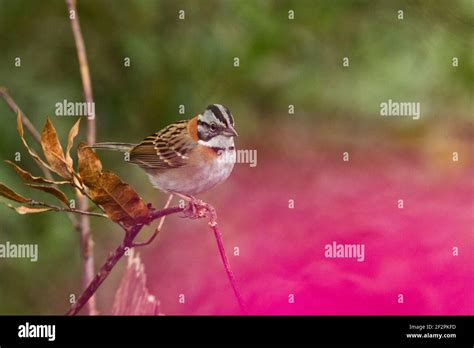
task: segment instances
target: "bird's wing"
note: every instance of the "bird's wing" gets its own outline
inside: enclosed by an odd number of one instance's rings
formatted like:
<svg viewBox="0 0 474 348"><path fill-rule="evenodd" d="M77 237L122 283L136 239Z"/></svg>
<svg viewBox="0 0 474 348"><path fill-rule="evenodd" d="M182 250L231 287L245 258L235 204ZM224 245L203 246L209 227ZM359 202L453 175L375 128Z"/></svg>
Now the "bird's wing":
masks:
<svg viewBox="0 0 474 348"><path fill-rule="evenodd" d="M179 121L168 126L160 131L149 136L131 150L130 155L130 162L136 164L145 169L165 169L181 167L186 164L189 158L189 154L194 147L197 146L197 142L188 134L187 121Z"/></svg>

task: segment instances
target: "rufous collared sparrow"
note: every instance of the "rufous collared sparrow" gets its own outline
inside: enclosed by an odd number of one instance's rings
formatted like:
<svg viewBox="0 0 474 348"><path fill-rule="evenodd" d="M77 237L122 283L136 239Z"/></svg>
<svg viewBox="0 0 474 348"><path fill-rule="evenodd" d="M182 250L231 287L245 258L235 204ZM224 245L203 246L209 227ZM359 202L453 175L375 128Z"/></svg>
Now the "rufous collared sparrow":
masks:
<svg viewBox="0 0 474 348"><path fill-rule="evenodd" d="M144 169L148 175L153 186L166 193L175 194L193 199L195 195L208 190L227 179L231 173L234 165L235 153L234 138L237 134L234 125L234 119L228 108L219 104L210 104L204 112L188 120L178 121L147 137L138 144L109 142L95 144L92 148L121 151L129 154L129 162L137 165Z"/></svg>

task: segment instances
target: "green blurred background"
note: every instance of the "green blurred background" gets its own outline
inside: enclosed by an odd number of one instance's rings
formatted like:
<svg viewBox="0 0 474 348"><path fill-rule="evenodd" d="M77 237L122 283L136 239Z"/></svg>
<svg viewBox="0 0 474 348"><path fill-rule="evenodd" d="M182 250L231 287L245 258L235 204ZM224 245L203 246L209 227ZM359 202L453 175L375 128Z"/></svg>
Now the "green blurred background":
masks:
<svg viewBox="0 0 474 348"><path fill-rule="evenodd" d="M429 132L431 117L449 125L454 120L472 127L472 98L474 86L474 2L470 0L446 1L264 1L247 0L225 1L79 0L78 10L87 50L96 106L97 140L135 142L171 122L197 114L211 103L223 103L231 109L236 118L241 142L249 144L270 141L267 132L269 125L287 124L290 117L301 129L310 126L317 131L320 124L341 123L371 128L371 119L378 116L380 102L389 99L422 102L422 119L416 122L399 122L389 127L399 127L404 134ZM63 1L0 0L0 85L8 88L12 96L37 127L41 129L47 115L54 115L55 104L64 100L81 101L83 97L76 53L66 7ZM66 216L51 213L24 217L0 207L0 242L35 243L40 244L40 259L36 264L25 260L0 260L0 314L63 313L68 305L68 295L80 289L80 259L77 235ZM39 174L32 161L28 159L15 131L14 116L4 102L0 100L0 120L2 124L1 159L11 159L18 150L24 155L23 167ZM121 239L121 231L114 224L93 221L97 265ZM118 157L104 156L104 166L116 172L143 192L149 186L141 172L124 168ZM12 170L0 164L0 181L26 194L32 191L22 187ZM53 121L63 139L76 119L71 117L54 117ZM121 272L117 271L105 286L115 288ZM350 68L342 67L342 57L350 57ZM288 116L288 104L295 104L295 116ZM185 10L185 21L178 20L178 10ZM452 57L459 57L459 67L452 68ZM187 108L184 116L177 112L181 103ZM111 302L110 297L98 299L102 306ZM288 10L295 10L295 20L288 20ZM404 20L397 20L398 9L404 10ZM240 67L233 67L234 56L240 58ZM21 57L21 67L14 67L15 57ZM130 57L131 67L124 67L125 57ZM158 198L150 193L144 197L154 201ZM35 197L46 197L36 192Z"/></svg>

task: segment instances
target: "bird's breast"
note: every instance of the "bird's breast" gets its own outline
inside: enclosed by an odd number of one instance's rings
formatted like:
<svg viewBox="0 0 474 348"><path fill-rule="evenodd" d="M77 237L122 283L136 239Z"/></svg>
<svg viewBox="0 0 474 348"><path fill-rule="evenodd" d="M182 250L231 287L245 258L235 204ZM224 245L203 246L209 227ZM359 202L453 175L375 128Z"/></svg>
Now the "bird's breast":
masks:
<svg viewBox="0 0 474 348"><path fill-rule="evenodd" d="M194 195L208 190L226 180L232 172L235 161L235 150L232 146L225 150L216 152L215 150L204 145L198 145L190 155L186 165L176 168L147 171L152 185L157 188L168 193L179 193L187 195Z"/></svg>

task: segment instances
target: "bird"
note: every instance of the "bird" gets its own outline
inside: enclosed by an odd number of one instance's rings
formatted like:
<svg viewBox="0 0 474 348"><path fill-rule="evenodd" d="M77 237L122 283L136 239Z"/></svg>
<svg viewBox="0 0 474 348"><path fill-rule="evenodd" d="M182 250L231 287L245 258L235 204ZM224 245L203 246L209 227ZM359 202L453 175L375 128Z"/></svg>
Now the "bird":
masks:
<svg viewBox="0 0 474 348"><path fill-rule="evenodd" d="M138 144L117 142L103 142L92 145L93 149L118 151L128 153L128 162L139 166L146 172L153 187L171 195L176 194L190 202L197 201L195 195L204 192L225 181L230 175L234 166L236 153L234 139L238 135L235 128L233 115L226 106L219 104L211 104L201 113L190 119L175 122L148 136Z"/></svg>

